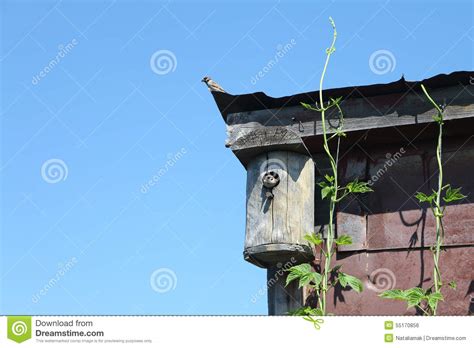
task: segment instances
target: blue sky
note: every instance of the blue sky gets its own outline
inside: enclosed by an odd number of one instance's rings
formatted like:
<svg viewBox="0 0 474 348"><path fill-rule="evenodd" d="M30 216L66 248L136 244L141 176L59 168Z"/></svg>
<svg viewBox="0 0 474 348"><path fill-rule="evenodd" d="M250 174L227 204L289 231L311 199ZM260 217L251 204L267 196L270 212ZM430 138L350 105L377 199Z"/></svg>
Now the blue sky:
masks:
<svg viewBox="0 0 474 348"><path fill-rule="evenodd" d="M199 80L209 74L233 95L261 91L275 97L316 89L331 32L328 16L335 18L339 34L337 48L329 67L326 88L389 82L400 79L418 80L442 73L473 69L473 6L471 1L278 1L207 2L97 1L1 1L1 174L0 314L266 314L265 271L243 261L242 254L245 225L245 170L225 145L225 125L207 89ZM287 44L291 46L257 82L254 78ZM369 65L371 55L375 60L377 53L386 55L388 66Z"/></svg>

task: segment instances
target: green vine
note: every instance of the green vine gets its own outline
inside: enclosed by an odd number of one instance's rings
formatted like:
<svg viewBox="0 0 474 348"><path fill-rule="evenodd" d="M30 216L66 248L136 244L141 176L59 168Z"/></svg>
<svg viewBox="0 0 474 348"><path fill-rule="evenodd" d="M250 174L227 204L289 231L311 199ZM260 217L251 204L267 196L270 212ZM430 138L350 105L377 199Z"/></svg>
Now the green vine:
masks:
<svg viewBox="0 0 474 348"><path fill-rule="evenodd" d="M414 307L420 310L424 315L431 316L436 315L439 301L445 300L441 292L443 283L439 266L441 248L442 248L444 240L444 229L443 218L446 207L442 206L442 202L449 203L454 201L461 200L466 197L460 192L461 188L452 188L450 184L443 185L442 143L444 118L444 110L435 102L426 89L424 85L421 85L422 90L429 101L434 107L437 113L433 118L438 123L438 135L436 151L436 156L438 168L438 184L437 191L433 190L430 195L421 192L417 192L416 196L420 203L429 203L431 211L435 218L436 224L436 238L435 243L431 248L433 255L433 284L426 289L416 287L405 290L395 289L386 291L378 296L385 298L406 301L409 308ZM456 283L452 281L447 284L452 288L456 290ZM441 196L445 190L444 197Z"/></svg>
<svg viewBox="0 0 474 348"><path fill-rule="evenodd" d="M327 316L327 292L338 284L344 288L349 287L358 292L363 290L362 282L354 276L342 272L340 264L331 268L332 260L338 245L345 245L352 244L352 238L346 234L335 237L334 220L336 205L347 196L351 194L371 192L372 190L367 183L356 180L344 186L339 186L338 169L339 150L341 138L347 136L343 131L343 113L340 105L342 98L331 98L325 104L323 96L323 84L330 58L335 51L335 45L337 37L337 32L335 23L331 17L330 22L333 29L333 37L331 45L326 51L326 58L319 84L319 101L313 105L301 103L304 108L320 113L321 119L324 152L329 161L331 169L331 175L325 174L324 181L317 183L321 188L321 199L329 199L329 215L326 240L322 235L313 233L306 235L305 239L314 247L319 248L325 259L320 272L314 271L312 265L308 263L295 266L289 269L289 273L286 280L286 285L298 279L300 288L306 286L317 296L317 308L303 307L291 313L295 315L303 315L304 319L312 322L315 328L319 329L323 321L313 316ZM336 108L339 116L339 122L337 127L332 127L332 135L329 135L326 113L330 108ZM332 139L337 139L335 155L331 151L329 144Z"/></svg>

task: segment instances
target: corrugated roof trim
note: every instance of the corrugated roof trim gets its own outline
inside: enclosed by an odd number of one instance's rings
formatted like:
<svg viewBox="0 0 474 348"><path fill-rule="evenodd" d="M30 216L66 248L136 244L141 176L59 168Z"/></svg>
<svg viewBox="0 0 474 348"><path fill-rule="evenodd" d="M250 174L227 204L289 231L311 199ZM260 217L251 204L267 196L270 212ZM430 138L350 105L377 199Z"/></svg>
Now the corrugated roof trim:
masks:
<svg viewBox="0 0 474 348"><path fill-rule="evenodd" d="M378 84L359 86L354 86L324 90L324 96L326 100L332 97L354 98L365 98L387 94L404 93L411 90L421 90L420 85L423 83L427 88L431 89L447 87L460 84L465 85L474 84L474 71L459 71L448 74L442 74L420 81L406 81L403 77L397 81L385 84ZM308 103L313 103L319 99L318 91L309 92L276 98L268 96L262 92L257 92L249 94L234 95L218 92L211 92L221 113L225 120L229 114L233 113L269 109L276 109L284 107L295 106L300 105L301 102Z"/></svg>

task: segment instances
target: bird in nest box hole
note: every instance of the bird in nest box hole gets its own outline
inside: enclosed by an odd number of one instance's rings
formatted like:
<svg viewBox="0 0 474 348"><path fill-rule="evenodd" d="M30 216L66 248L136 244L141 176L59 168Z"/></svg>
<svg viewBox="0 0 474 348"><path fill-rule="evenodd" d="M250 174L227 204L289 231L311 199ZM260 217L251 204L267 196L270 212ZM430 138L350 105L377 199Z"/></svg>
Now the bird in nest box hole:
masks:
<svg viewBox="0 0 474 348"><path fill-rule="evenodd" d="M206 76L200 81L205 83L211 92L218 92L227 93L220 85L207 76Z"/></svg>
<svg viewBox="0 0 474 348"><path fill-rule="evenodd" d="M262 179L263 187L266 188L265 196L270 199L274 199L273 188L275 187L279 184L280 180L278 173L277 173L273 171L269 171L269 172L264 173Z"/></svg>

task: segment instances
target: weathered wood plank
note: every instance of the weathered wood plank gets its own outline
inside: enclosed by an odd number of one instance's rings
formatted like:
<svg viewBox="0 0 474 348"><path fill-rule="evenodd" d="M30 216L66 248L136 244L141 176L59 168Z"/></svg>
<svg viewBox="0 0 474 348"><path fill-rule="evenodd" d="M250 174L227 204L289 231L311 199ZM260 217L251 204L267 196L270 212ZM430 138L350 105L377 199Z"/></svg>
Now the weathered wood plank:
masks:
<svg viewBox="0 0 474 348"><path fill-rule="evenodd" d="M322 134L322 129L319 112L310 111L298 106L279 109L270 109L230 114L227 120L228 135L227 146L234 151L256 147L263 147L278 144L296 144L301 142L300 137L318 136ZM411 93L404 95L385 95L368 98L359 98L349 99L341 103L345 118L344 128L345 132L417 124L423 124L433 122L434 108L424 97L415 93ZM474 117L474 86L455 86L431 91L433 98L446 103L445 120L453 120ZM327 113L328 125L333 125L337 123L336 109ZM279 141L276 136L271 136L272 132L283 135ZM281 129L286 128L287 132Z"/></svg>
<svg viewBox="0 0 474 348"><path fill-rule="evenodd" d="M314 187L315 183L314 168L314 164L312 160L308 160L308 157L299 155L295 156L293 155L288 161L288 210L286 219L288 232L294 237L293 242L297 244L307 244L302 236L313 232L314 220Z"/></svg>
<svg viewBox="0 0 474 348"><path fill-rule="evenodd" d="M267 154L259 155L252 164L247 167L247 196L246 200L247 204L246 211L246 231L252 231L252 233L246 232L245 247L256 245L259 245L269 243L264 237L271 235L272 227L272 215L268 212L269 206L268 202L264 199L264 195L258 181L261 176L261 166L263 162L267 160Z"/></svg>
<svg viewBox="0 0 474 348"><path fill-rule="evenodd" d="M278 145L286 143L296 143L300 142L300 136L291 129L280 126L273 127L240 127L238 128L228 127L228 144L232 144L232 146L237 148L260 147L265 147L273 145Z"/></svg>
<svg viewBox="0 0 474 348"><path fill-rule="evenodd" d="M297 236L292 236L288 228L288 216L290 207L288 203L289 197L291 193L288 171L289 153L285 152L276 151L268 154L268 159L264 171L277 171L280 177L280 184L273 189L274 198L269 201L273 225L271 234L269 239L272 244L275 244L291 242L296 242L295 237Z"/></svg>

